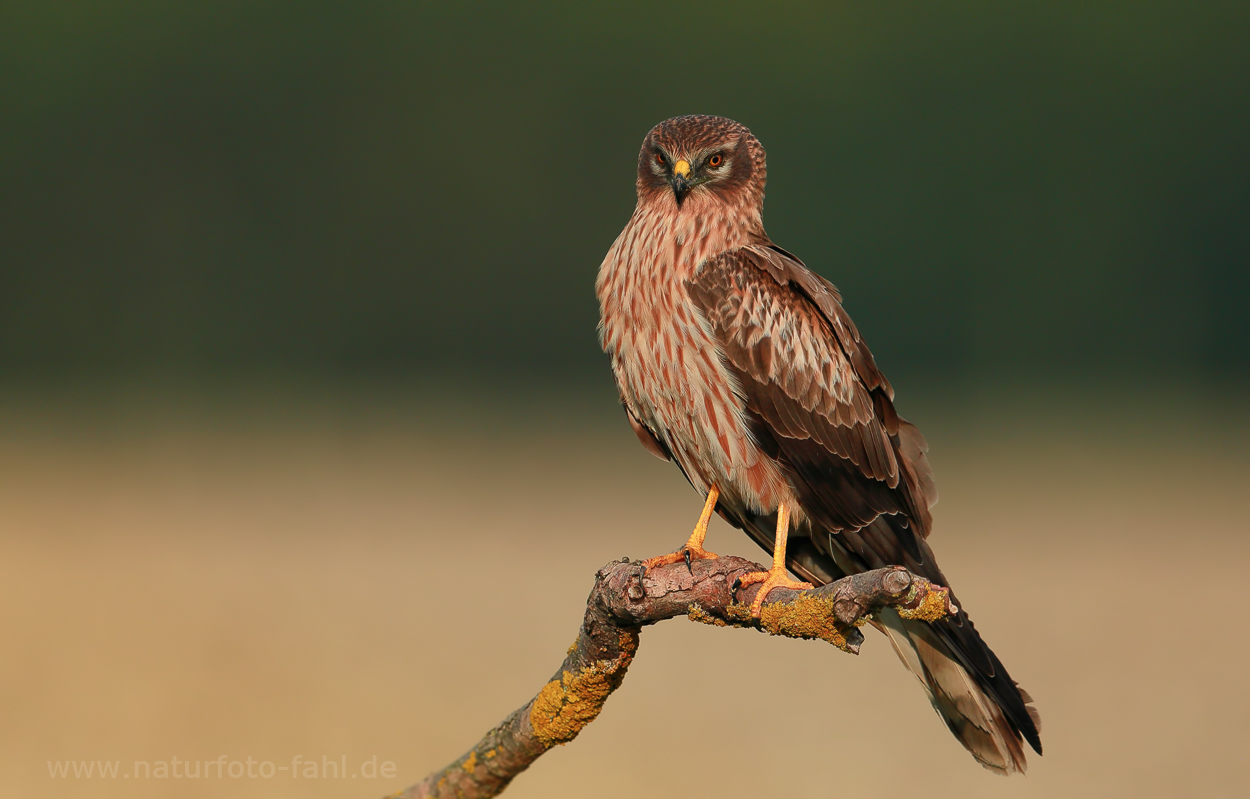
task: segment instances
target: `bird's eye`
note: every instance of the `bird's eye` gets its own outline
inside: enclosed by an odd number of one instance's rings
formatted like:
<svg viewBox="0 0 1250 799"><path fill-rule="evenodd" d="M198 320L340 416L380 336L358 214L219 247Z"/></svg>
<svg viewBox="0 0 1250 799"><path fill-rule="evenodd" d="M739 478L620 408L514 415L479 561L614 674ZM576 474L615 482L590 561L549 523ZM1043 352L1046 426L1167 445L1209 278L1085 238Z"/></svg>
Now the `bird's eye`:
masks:
<svg viewBox="0 0 1250 799"><path fill-rule="evenodd" d="M655 160L657 164L662 167L666 166L666 159L662 153L657 152L655 155Z"/></svg>
<svg viewBox="0 0 1250 799"><path fill-rule="evenodd" d="M723 156L718 153L711 156L708 161L708 165L713 168L719 167L723 162Z"/></svg>

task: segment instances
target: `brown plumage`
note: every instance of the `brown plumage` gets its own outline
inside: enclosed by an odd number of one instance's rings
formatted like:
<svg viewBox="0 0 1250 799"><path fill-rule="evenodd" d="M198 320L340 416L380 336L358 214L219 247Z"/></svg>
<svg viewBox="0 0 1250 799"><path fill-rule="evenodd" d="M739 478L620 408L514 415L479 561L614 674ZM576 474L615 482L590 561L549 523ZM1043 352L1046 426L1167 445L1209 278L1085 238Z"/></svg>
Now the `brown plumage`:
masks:
<svg viewBox="0 0 1250 799"><path fill-rule="evenodd" d="M775 554L776 564L759 598L789 571L817 584L885 565L901 565L937 583L948 585L927 542L936 494L922 435L894 411L893 392L830 284L769 240L761 221L766 172L764 148L744 126L720 117L686 116L661 122L645 138L638 161L637 209L603 261L596 287L601 306L600 332L630 424L649 451L674 462L721 516ZM1022 738L1041 753L1038 715L962 610L955 618L934 624L905 620L888 611L874 621L923 685L935 709L964 746L987 768L1004 774L1026 769ZM714 558L701 549L707 513L682 553Z"/></svg>

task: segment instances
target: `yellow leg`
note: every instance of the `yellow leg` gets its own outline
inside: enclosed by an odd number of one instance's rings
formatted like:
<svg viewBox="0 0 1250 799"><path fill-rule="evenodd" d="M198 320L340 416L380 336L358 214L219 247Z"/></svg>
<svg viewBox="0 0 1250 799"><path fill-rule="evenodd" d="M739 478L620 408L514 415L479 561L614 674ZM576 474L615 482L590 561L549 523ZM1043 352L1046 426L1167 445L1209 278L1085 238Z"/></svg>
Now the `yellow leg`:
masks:
<svg viewBox="0 0 1250 799"><path fill-rule="evenodd" d="M718 500L719 490L713 485L709 491L706 501L698 521L686 544L675 552L649 559L643 562L644 567L653 568L683 560L689 565L692 560L718 558L717 554L704 550L703 546L709 522Z"/></svg>
<svg viewBox="0 0 1250 799"><path fill-rule="evenodd" d="M792 580L787 575L785 561L786 546L788 535L790 510L784 503L779 506L775 542L773 565L769 571L748 573L737 581L740 587L763 581L763 584L756 594L751 608L752 616L759 617L765 597L775 588L808 589L814 587L809 583Z"/></svg>

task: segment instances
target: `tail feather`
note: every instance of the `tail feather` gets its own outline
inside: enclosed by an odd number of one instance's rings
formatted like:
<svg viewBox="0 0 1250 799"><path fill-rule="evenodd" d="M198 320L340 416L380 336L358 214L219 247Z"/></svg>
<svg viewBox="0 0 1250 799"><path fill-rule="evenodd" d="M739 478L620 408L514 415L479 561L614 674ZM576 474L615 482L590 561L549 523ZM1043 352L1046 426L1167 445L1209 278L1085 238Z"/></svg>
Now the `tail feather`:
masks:
<svg viewBox="0 0 1250 799"><path fill-rule="evenodd" d="M951 651L949 646L927 622L903 620L895 611L887 609L876 614L877 626L887 635L900 659L921 683L936 711L956 737L982 766L1001 775L1026 772L1027 764L1020 733L1006 717L999 703L985 691ZM1036 728L1040 730L1040 719L1034 706L1026 705L1026 709ZM1020 690L1021 697L1027 704L1032 698Z"/></svg>

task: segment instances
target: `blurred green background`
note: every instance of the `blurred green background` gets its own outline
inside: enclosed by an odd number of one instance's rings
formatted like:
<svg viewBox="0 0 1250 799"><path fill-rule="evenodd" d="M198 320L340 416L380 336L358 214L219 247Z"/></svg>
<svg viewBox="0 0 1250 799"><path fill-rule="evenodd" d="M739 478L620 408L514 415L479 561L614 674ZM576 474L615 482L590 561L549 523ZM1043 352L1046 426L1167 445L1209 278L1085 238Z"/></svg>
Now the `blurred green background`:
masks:
<svg viewBox="0 0 1250 799"><path fill-rule="evenodd" d="M635 153L649 127L668 116L695 112L728 115L750 126L770 151L767 224L773 238L837 284L888 374L956 382L999 378L1240 379L1250 362L1250 5L1239 3L1098 2L834 3L588 3L38 2L13 1L0 9L0 369L9 377L148 374L213 376L275 371L317 376L523 373L574 378L606 372L595 338L594 271L632 209Z"/></svg>
<svg viewBox="0 0 1250 799"><path fill-rule="evenodd" d="M899 394L899 409L925 430L942 496L931 541L983 636L1039 703L1047 752L1023 779L983 773L946 732L882 637L870 634L859 659L819 646L673 621L649 630L624 687L573 745L551 752L509 789L512 797L661 796L879 795L886 777L935 797L1249 796L1250 639L1242 634L1250 542L1250 2L679 3L85 2L7 0L0 20L0 795L241 797L383 795L443 766L547 681L576 630L594 571L611 558L665 553L685 539L702 503L676 471L638 448L621 415L596 335L595 270L633 208L636 152L650 126L677 113L726 114L752 127L771 156L765 220L774 239L834 282ZM217 759L291 761L291 757L394 761L393 781L52 779L48 761ZM717 519L708 542L718 552L767 557Z"/></svg>

